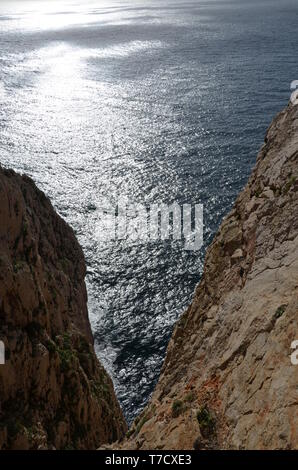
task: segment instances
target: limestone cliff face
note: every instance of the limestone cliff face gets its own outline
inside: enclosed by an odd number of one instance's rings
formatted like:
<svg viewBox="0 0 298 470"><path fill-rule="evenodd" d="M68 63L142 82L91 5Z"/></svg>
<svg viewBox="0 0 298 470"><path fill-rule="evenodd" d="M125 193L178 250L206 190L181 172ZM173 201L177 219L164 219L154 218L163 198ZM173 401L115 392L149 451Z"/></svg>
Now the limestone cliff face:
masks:
<svg viewBox="0 0 298 470"><path fill-rule="evenodd" d="M148 406L133 425L126 439L118 446L129 449L294 449L298 449L298 367L290 364L291 342L298 338L298 107L289 106L273 122L266 136L265 143L258 156L257 164L247 185L237 199L233 209L223 222L206 256L204 273L191 305L176 325L169 347L158 384Z"/></svg>
<svg viewBox="0 0 298 470"><path fill-rule="evenodd" d="M85 448L95 448L101 444L119 439L127 429L115 395L111 380L95 356L86 304L85 267L84 257L73 232L55 212L49 201L29 178L20 176L11 171L0 169L0 340L5 343L6 355L6 365L0 365L0 449Z"/></svg>

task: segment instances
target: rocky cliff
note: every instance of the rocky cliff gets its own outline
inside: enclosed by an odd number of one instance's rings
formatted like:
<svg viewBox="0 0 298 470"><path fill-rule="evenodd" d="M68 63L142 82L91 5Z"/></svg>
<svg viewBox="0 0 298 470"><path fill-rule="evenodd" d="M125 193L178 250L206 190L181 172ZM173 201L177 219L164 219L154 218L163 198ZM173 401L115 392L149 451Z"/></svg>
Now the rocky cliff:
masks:
<svg viewBox="0 0 298 470"><path fill-rule="evenodd" d="M126 430L126 425L114 393L112 382L95 356L86 305L85 270L84 257L73 232L55 212L49 201L29 178L20 176L11 171L0 169L0 340L5 343L6 365L0 365L0 449L95 448L105 442L111 442L120 438Z"/></svg>
<svg viewBox="0 0 298 470"><path fill-rule="evenodd" d="M298 367L290 364L291 342L298 338L298 106L289 105L273 122L266 135L265 143L258 156L257 164L247 185L237 199L233 209L224 220L207 253L203 277L195 292L193 302L178 322L169 345L159 381L149 404L133 425L125 440L114 447L132 449L298 449Z"/></svg>

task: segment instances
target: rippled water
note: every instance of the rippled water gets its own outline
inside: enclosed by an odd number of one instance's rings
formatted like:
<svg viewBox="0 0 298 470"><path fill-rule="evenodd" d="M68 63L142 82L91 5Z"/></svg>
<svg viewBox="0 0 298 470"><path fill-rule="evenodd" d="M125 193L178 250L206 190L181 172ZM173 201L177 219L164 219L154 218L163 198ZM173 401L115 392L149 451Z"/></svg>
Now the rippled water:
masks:
<svg viewBox="0 0 298 470"><path fill-rule="evenodd" d="M247 180L268 124L290 97L290 82L298 78L296 53L298 9L297 1L221 1L151 0L28 2L0 2L0 155L2 164L29 174L50 197L58 211L74 228L85 252L88 268L89 309L98 354L113 377L119 398L129 422L144 405L156 382L174 322L190 301L195 286L201 275L204 252L222 218ZM205 219L204 248L199 252L186 252L180 243L130 244L123 242L98 243L94 231L97 215L94 209L102 197L114 202L122 195L147 205L153 202L203 203Z"/></svg>

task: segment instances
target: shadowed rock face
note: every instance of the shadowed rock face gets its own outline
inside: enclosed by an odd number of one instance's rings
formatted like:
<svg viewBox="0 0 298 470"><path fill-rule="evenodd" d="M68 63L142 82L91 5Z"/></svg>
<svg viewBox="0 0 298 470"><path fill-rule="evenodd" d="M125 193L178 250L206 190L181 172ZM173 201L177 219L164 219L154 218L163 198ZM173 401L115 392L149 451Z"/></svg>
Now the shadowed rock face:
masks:
<svg viewBox="0 0 298 470"><path fill-rule="evenodd" d="M116 398L111 380L95 356L86 303L87 299L85 283L85 263L82 251L70 227L56 214L49 201L29 178L20 176L11 171L0 169L0 340L5 341L6 365L0 365L0 449L60 448L95 448L103 443L117 440L125 433L126 425Z"/></svg>
<svg viewBox="0 0 298 470"><path fill-rule="evenodd" d="M120 446L129 449L215 449L298 449L298 367L290 364L291 342L298 337L298 108L291 105L273 121L257 160L257 164L247 185L237 199L233 209L223 222L206 256L204 273L191 305L178 322L168 348L160 379L150 403L133 425L126 440Z"/></svg>

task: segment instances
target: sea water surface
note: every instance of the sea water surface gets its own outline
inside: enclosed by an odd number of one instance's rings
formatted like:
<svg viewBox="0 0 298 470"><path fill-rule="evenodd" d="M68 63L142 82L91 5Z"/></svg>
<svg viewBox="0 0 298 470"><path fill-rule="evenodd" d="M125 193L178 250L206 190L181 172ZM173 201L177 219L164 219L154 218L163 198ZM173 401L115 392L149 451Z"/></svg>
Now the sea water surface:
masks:
<svg viewBox="0 0 298 470"><path fill-rule="evenodd" d="M205 250L225 214L246 182L271 119L287 102L290 96L290 83L297 78L298 1L294 0L196 0L158 0L28 1L0 2L0 164L31 176L40 188L45 191L62 217L73 227L84 250L88 268L87 278L90 317L95 338L96 351L113 378L118 397L129 422L143 408L156 383L174 323L189 303L201 275ZM133 202L149 205L153 203L204 204L204 247L198 252L186 252L180 242L130 243L123 241L99 243L95 233L98 201L104 200L113 203L124 196Z"/></svg>

